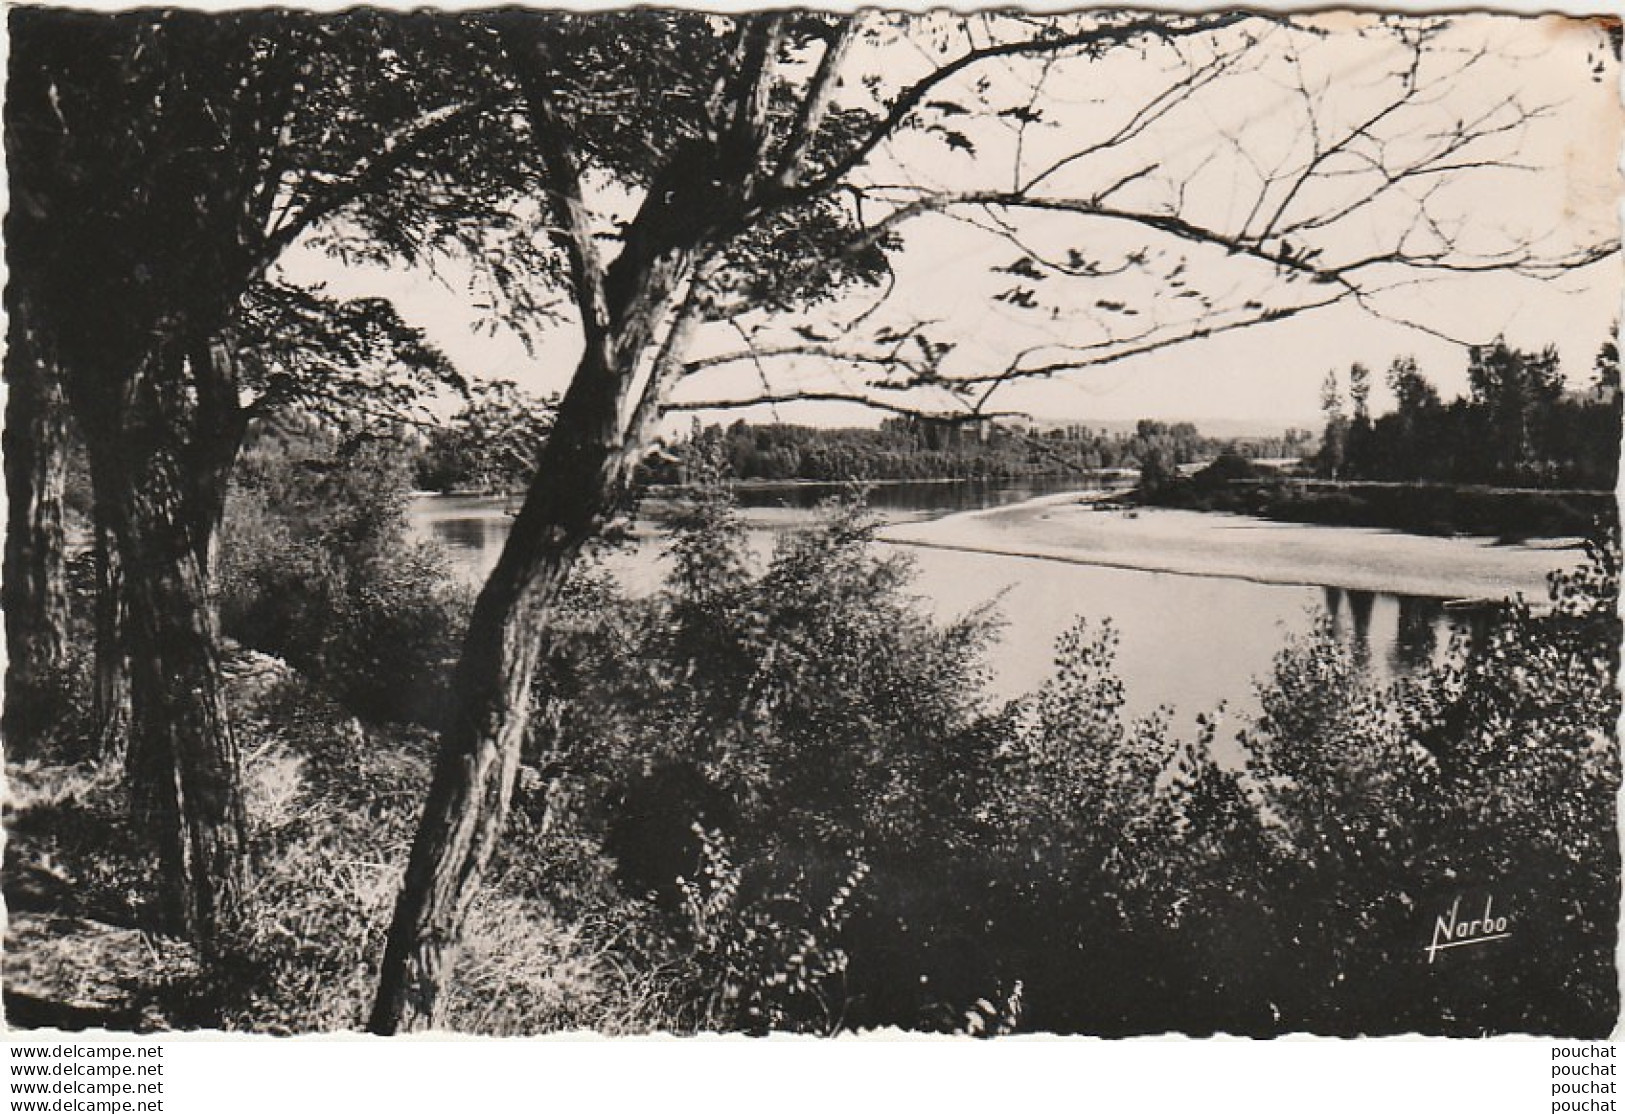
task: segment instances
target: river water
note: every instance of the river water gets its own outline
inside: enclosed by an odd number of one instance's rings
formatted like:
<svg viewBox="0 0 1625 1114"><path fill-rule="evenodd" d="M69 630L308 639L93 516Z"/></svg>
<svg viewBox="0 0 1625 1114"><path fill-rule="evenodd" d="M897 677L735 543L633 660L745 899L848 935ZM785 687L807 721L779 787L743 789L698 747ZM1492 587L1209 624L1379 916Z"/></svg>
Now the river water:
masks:
<svg viewBox="0 0 1625 1114"><path fill-rule="evenodd" d="M1389 680L1443 654L1455 632L1470 629L1475 613L1445 606L1442 598L1099 566L1051 559L883 543L887 549L908 554L918 570L913 591L943 621L993 601L1004 623L990 663L992 695L1012 697L1036 688L1052 672L1055 638L1081 617L1111 621L1119 636L1118 665L1132 714L1169 705L1183 724L1223 703L1236 712L1257 707L1252 683L1266 673L1289 637L1305 635L1326 615L1372 676ZM445 544L458 571L474 584L492 567L509 528L508 507L502 499L426 495L413 502L412 519L418 534ZM1015 504L1056 490L1077 490L1080 481L1072 478L1045 483L880 485L869 491L869 503L887 523L920 522L963 511ZM740 499L756 552L765 559L777 534L807 523L832 489L821 485L789 485L741 490ZM632 545L606 559L628 590L647 593L658 586L665 567L657 522L665 505L657 498L646 502Z"/></svg>

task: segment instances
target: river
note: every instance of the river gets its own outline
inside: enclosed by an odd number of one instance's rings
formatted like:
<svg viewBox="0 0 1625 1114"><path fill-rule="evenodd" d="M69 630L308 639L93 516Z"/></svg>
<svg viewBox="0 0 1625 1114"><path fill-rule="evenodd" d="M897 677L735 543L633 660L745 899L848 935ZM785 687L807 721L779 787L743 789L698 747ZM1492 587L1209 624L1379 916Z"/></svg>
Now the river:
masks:
<svg viewBox="0 0 1625 1114"><path fill-rule="evenodd" d="M1426 539L1377 531L1265 523L1229 516L1157 511L1130 513L1092 510L1079 498L1076 478L1045 483L878 485L868 497L884 522L881 546L908 554L918 570L913 590L944 621L993 600L1004 623L991 660L990 690L999 697L1033 690L1052 670L1055 638L1080 617L1110 619L1119 635L1118 664L1133 714L1169 705L1182 723L1225 702L1234 711L1257 707L1252 687L1290 637L1305 635L1326 615L1374 678L1389 680L1443 654L1455 633L1469 631L1483 610L1459 602L1516 594L1540 599L1545 569L1575 562L1572 549L1490 545L1475 539ZM494 563L510 522L503 499L426 495L415 500L411 517L418 534L444 543L461 575L476 583ZM765 559L777 534L810 521L815 503L832 492L819 484L744 489L739 495L755 551ZM658 525L664 503L656 497L637 521L632 545L606 559L628 590L647 593L658 585L664 568Z"/></svg>

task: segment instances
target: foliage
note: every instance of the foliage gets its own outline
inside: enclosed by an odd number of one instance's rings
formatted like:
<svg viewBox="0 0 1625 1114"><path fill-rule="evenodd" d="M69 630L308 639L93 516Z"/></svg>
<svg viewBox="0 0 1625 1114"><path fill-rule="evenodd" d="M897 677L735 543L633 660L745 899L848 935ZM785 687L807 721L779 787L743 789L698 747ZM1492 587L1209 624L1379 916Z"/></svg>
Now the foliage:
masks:
<svg viewBox="0 0 1625 1114"><path fill-rule="evenodd" d="M688 465L707 477L669 541L669 580L652 600L626 599L600 571L579 573L562 603L508 839L498 854L449 992L447 1024L470 1032L831 1031L885 1024L946 1031L1446 1033L1604 1033L1613 1020L1616 889L1618 546L1600 538L1582 570L1554 577L1550 609L1513 603L1442 661L1379 689L1328 631L1286 649L1260 687L1258 713L1227 729L1222 711L1185 738L1166 713L1128 720L1110 625L1082 622L1058 643L1055 675L1032 695L998 710L977 698L985 618L939 629L918 616L903 568L872 550L860 513L843 508L761 561L731 506L715 455ZM362 1020L433 740L415 727L366 727L285 667L263 686L233 681L259 878L212 969L167 962L134 984L147 1024L300 1032L352 1028ZM114 782L23 769L26 803L14 820L7 896L27 913L31 879L69 878L78 915L137 918L148 885ZM1512 924L1511 939L1426 957L1430 931L1458 900L1476 913L1487 898ZM269 491L299 441L286 432L276 451L259 445L244 474ZM354 552L385 534L350 511L321 521ZM239 655L229 674L251 679Z"/></svg>
<svg viewBox="0 0 1625 1114"><path fill-rule="evenodd" d="M1477 534L1513 541L1535 537L1572 538L1584 536L1597 520L1611 521L1617 512L1611 492L1557 492L1532 489L1503 490L1449 485L1369 481L1306 480L1269 474L1223 476L1210 468L1192 477L1165 484L1152 494L1137 492L1135 498L1160 506L1253 515L1281 521L1394 529L1422 535Z"/></svg>
<svg viewBox="0 0 1625 1114"><path fill-rule="evenodd" d="M1329 633L1284 652L1261 688L1259 713L1222 741L1223 714L1201 718L1195 738L1181 738L1166 714L1126 721L1111 629L1083 624L1060 641L1055 677L1033 696L997 711L970 701L976 659L909 619L899 571L870 555L848 510L780 546L760 574L717 477L720 445L713 444L689 516L674 533L667 591L646 606L597 595L569 648L554 651L546 760L558 773L548 801L556 821L605 849L624 895L647 894L656 937L645 962L687 975L668 985L666 1024L827 1029L831 1022L985 1032L1009 1023L995 1001L1019 984L1020 1028L1063 1031L1590 1032L1610 1011L1613 746L1614 559L1602 544L1589 572L1559 579L1552 612L1513 607L1479 639L1391 690L1377 689ZM1561 943L1500 956L1426 964L1426 934L1455 898L1491 890L1527 936ZM832 926L822 920L854 857L868 868L848 915ZM817 941L806 966L789 964L786 940ZM778 996L794 968L809 980L796 1002ZM896 674L900 644L928 667Z"/></svg>
<svg viewBox="0 0 1625 1114"><path fill-rule="evenodd" d="M1554 348L1533 353L1511 348L1503 341L1468 351L1469 396L1445 404L1411 359L1395 359L1387 376L1397 401L1396 410L1372 420L1332 418L1322 441L1326 447L1341 436L1346 460L1337 475L1352 479L1450 482L1472 484L1509 484L1532 487L1580 487L1609 492L1615 487L1621 422L1619 392L1608 387L1608 348L1598 355L1598 383L1589 393L1567 393ZM1327 449L1323 448L1322 469L1327 470Z"/></svg>
<svg viewBox="0 0 1625 1114"><path fill-rule="evenodd" d="M1073 350L1041 346L961 390L1082 366L1363 295L1362 269L1416 263L1432 268L1517 264L1521 251L1469 255L1447 236L1425 246L1338 244L1349 227L1444 227L1406 180L1504 162L1480 139L1516 135L1540 113L1512 98L1474 126L1432 127L1451 110L1438 85L1463 84L1486 50L1436 68L1425 49L1448 25L1394 23L1397 52L1371 84L1397 86L1392 103L1345 134L1300 66L1319 30L1284 23L1279 51L1251 30L1208 44L1247 16L1074 15L1036 23L1021 15L883 16L871 23L794 12L733 20L696 13L434 15L132 12L112 17L21 10L13 18L18 63L7 110L15 203L7 220L14 275L63 353L77 412L99 454L98 474L163 495L190 491L188 466L211 457L197 433L231 427L237 385L213 346L243 328L245 301L284 248L306 233L340 258L415 262L498 245L496 267L480 270L516 324L548 315L546 289L571 286L588 352L554 461L603 450L573 474L545 468L543 484L599 483L533 537L561 539L555 552L525 555L559 583L649 434L683 354L655 353L654 336L680 337L687 312L735 326L752 309L806 308L842 291L885 290L896 222L952 205L991 216L1013 240L1029 207L1113 224L1162 246L1125 248L1120 259L1055 262L1022 248L1022 271L1094 279L1105 264L1171 284L1187 268L1186 245L1223 254L1297 297L1219 306L1199 292L1185 322L1099 298L1088 312L1157 322L1145 331L1099 326ZM763 819L787 808L788 828L825 852L881 841L900 857L926 853L939 815L952 816L950 844L970 842L975 825L961 824L1003 723L974 707L976 623L934 632L899 602L900 569L859 553L860 526L836 521L821 535L789 542L763 577L721 584L686 617L675 606L627 621L649 649L638 677L655 719L612 682L588 704L611 731L596 753L606 783L618 767L653 777L657 759L690 771L740 815L764 853ZM428 691L456 623L425 562L401 557L386 500L359 512L340 481L332 512L244 484L220 597L229 624L284 651L373 711L389 691ZM1060 189L1074 161L1107 164L1149 124L1186 115L1194 94L1261 47L1278 72L1298 65L1302 134L1332 135L1358 168L1311 157L1280 204L1226 205L1242 222L1206 227L1179 174ZM957 159L1015 119L1018 149L1049 77L1085 77L1106 55L1138 53L1169 79L1116 138L1069 137L1055 163L1007 191L916 200L907 165L892 196L864 164L895 138ZM880 387L939 386L947 346L912 328L886 333ZM836 99L841 49L857 38L865 48L903 41L923 55L926 77L886 90L868 50ZM201 555L215 507L162 506L175 539L154 549ZM566 610L533 581L484 611L500 620ZM582 177L641 207L625 222L583 203ZM719 683L689 692L705 643L731 654ZM221 715L200 704L191 715L143 725L154 738ZM1352 203L1296 204L1351 176ZM985 76L1021 56L1044 60L1012 84ZM442 771L506 768L449 751ZM1027 284L1004 296L1012 307L1047 310ZM482 708L462 721L503 724L517 709ZM1415 211L1368 221L1366 198ZM622 254L601 267L597 239L619 240ZM485 785L449 799L505 801ZM132 560L129 575L162 578L167 570ZM406 602L380 611L379 583ZM913 340L923 359L898 358L901 340ZM191 799L230 801L230 784ZM1552 269L1598 257L1584 248ZM1219 280L1245 298L1256 284ZM707 271L724 260L731 286Z"/></svg>
<svg viewBox="0 0 1625 1114"><path fill-rule="evenodd" d="M399 451L375 442L339 456L330 438L319 429L268 429L247 449L228 503L217 572L219 606L224 630L243 643L277 655L318 678L358 712L372 718L435 721L448 661L452 658L469 601L447 574L441 555L430 546L408 542L405 523L406 477Z"/></svg>
<svg viewBox="0 0 1625 1114"><path fill-rule="evenodd" d="M702 855L694 879L678 878L681 901L679 935L686 945L674 980L685 1008L684 1027L707 1031L740 1031L758 1036L774 1031L809 1031L832 1035L843 1026L844 986L840 983L850 961L837 940L851 913L849 904L868 871L860 859L818 906L809 904L805 878L797 877L790 888L752 895L743 870L733 862L719 833L697 830Z"/></svg>
<svg viewBox="0 0 1625 1114"><path fill-rule="evenodd" d="M430 431L425 446L414 465L414 479L419 488L443 492L462 491L514 492L524 489L535 471L537 456L552 425L553 402L532 398L508 380L479 381L470 387L465 405L449 422Z"/></svg>
<svg viewBox="0 0 1625 1114"><path fill-rule="evenodd" d="M1591 564L1579 573L1554 576L1552 609L1540 614L1521 602L1511 604L1471 651L1461 648L1443 665L1381 692L1357 681L1344 653L1328 638L1284 654L1263 693L1264 715L1243 737L1251 778L1263 794L1279 875L1271 899L1280 948L1294 940L1276 1000L1288 1024L1340 1033L1409 1029L1464 1034L1504 1031L1606 1033L1618 1008L1612 965L1618 896L1614 800L1619 786L1617 661L1618 548L1614 541L1594 544ZM1477 910L1488 901L1514 926L1511 942L1425 959L1430 932L1458 899Z"/></svg>
<svg viewBox="0 0 1625 1114"><path fill-rule="evenodd" d="M816 1031L863 1020L825 986L845 969L844 952L885 929L891 912L875 910L875 896L895 877L948 867L952 848L968 848L975 800L996 731L978 702L985 616L937 629L905 594L906 567L870 551L868 521L856 507L836 508L813 529L783 538L760 570L720 482L698 487L686 516L673 527L667 588L647 604L619 601L589 578L559 624L565 632L543 664L541 728L530 747L537 767L559 771L545 807L555 823L580 832L611 855L620 890L657 908L690 1004L672 1024L810 1028ZM847 900L864 873L861 908L848 919ZM716 458L691 465L716 475Z"/></svg>
<svg viewBox="0 0 1625 1114"><path fill-rule="evenodd" d="M1265 887L1255 810L1240 779L1214 759L1215 721L1205 721L1197 740L1179 740L1165 711L1131 723L1123 717L1124 692L1114 668L1116 634L1082 620L1058 641L1055 676L1015 711L1016 725L988 791L993 881L986 911L1001 978L1023 980L1027 1021L1035 1028L1122 1034L1174 1028L1198 1032L1219 1022L1238 1028L1251 1021L1235 987L1244 980L1224 942L1248 928L1249 910Z"/></svg>
<svg viewBox="0 0 1625 1114"><path fill-rule="evenodd" d="M261 868L243 911L222 940L222 955L209 967L164 980L150 991L160 1024L290 1034L360 1029L370 1002L403 857L427 782L432 736L411 726L365 727L295 674L236 704L246 758L251 831ZM504 1035L585 1028L612 1033L660 1026L670 979L655 966L629 970L627 960L636 954L636 916L602 903L594 916L565 919L537 892L532 872L520 866L554 853L532 828L519 824L474 917L448 1012L448 1024L459 1031Z"/></svg>
<svg viewBox="0 0 1625 1114"><path fill-rule="evenodd" d="M1153 458L1180 465L1210 456L1229 447L1259 455L1279 455L1291 444L1265 438L1239 447L1200 435L1192 424L1140 421L1134 431L1114 435L1080 426L1040 433L1013 423L935 421L927 419L888 419L877 429L824 429L783 424L753 425L739 420L728 426L697 427L670 458L650 469L651 479L680 484L688 479L679 463L690 448L701 443L725 457L729 475L742 480L800 480L848 482L874 480L1006 478L1141 466Z"/></svg>
<svg viewBox="0 0 1625 1114"><path fill-rule="evenodd" d="M238 309L231 331L243 391L250 397L249 413L263 417L286 409L317 417L346 437L390 436L401 422L423 421L426 401L441 389L466 394L470 388L448 360L416 329L403 322L393 304L381 298L333 299L320 292L273 282L259 282L251 286Z"/></svg>

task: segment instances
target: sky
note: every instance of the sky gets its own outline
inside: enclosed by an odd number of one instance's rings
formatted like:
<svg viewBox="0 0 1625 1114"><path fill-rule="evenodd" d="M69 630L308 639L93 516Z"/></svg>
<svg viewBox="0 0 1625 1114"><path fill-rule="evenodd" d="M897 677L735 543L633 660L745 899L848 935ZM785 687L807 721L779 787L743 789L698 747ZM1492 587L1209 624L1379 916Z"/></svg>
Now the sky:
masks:
<svg viewBox="0 0 1625 1114"><path fill-rule="evenodd" d="M1625 269L1618 256L1550 281L1494 273L1398 287L1371 303L1389 318L1411 318L1422 330L1342 304L1074 372L1002 386L989 409L1068 419L1217 418L1285 425L1315 424L1324 376L1357 361L1379 371L1374 410L1390 404L1379 372L1398 356L1412 356L1447 398L1465 389L1466 342L1485 343L1498 336L1527 349L1556 344L1571 380L1581 385L1620 311ZM932 337L953 344L944 372L973 375L1003 366L1023 347L1110 342L1124 321L1180 321L1173 282L1235 307L1303 293L1279 287L1275 272L1127 227L1055 213L1008 213L1004 237L972 211L957 217L927 216L904 226L896 292L875 321L931 319ZM1544 115L1468 153L1519 167L1448 175L1428 211L1462 242L1487 252L1512 241L1536 240L1553 253L1574 242L1618 241L1619 157L1625 128L1616 65L1594 73L1601 36L1583 21L1468 16L1438 43L1434 91L1392 133L1387 157L1400 160L1455 119L1499 121L1511 92ZM1353 18L1328 16L1326 36L1268 44L1132 141L1062 169L1037 191L1053 197L1088 197L1128 174L1142 175L1110 197L1130 209L1153 210L1183 188L1181 212L1223 231L1240 228L1268 173L1300 163L1311 140L1306 113L1312 92L1316 127L1327 137L1382 103L1397 64L1387 36L1355 35ZM1214 61L1232 43L1217 35L1209 52L1122 54L1055 67L1038 92L1052 124L1024 130L1019 149L1010 129L965 130L977 143L972 155L918 133L886 146L863 172L870 185L904 181L958 191L996 188L1101 138L1189 69ZM551 331L533 353L507 332L483 333L455 266L439 278L420 271L337 270L326 260L296 253L283 270L294 281L321 281L335 294L387 296L469 376L510 379L539 394L561 389L574 365L578 342L569 328ZM1141 276L1028 283L1041 304L1034 310L996 300L1014 281L993 268L1011 262L1017 242L1049 255L1079 248L1108 266L1134 251L1150 254ZM775 389L852 384L853 372L801 360L763 369L745 364L705 374L682 388L687 401L749 397L767 375ZM1303 235L1333 259L1363 256L1415 220L1415 205L1390 197L1355 206L1349 218ZM1351 173L1311 183L1291 214L1310 215L1358 202L1373 180ZM855 407L790 404L735 413L825 424L871 424L882 415ZM905 78L930 60L881 41L852 63ZM993 104L1032 93L1032 75L1016 72L979 94ZM697 340L697 355L738 348L732 328L717 326ZM1449 70L1481 44L1491 49L1460 81ZM605 194L599 217L609 221L627 199ZM759 344L785 339L784 325L762 324ZM836 307L850 318L863 302Z"/></svg>

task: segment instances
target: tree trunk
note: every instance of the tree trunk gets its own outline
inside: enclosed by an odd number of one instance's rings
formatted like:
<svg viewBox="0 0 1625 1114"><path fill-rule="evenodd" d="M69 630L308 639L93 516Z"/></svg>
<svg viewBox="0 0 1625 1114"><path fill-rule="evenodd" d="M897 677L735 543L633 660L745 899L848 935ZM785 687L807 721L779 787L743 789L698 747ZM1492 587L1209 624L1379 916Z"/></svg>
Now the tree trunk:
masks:
<svg viewBox="0 0 1625 1114"><path fill-rule="evenodd" d="M3 439L8 514L4 554L3 595L7 660L3 721L0 728L14 755L26 754L62 718L64 689L62 673L67 651L67 600L64 570L63 497L66 474L66 412L56 368L15 300L5 372L8 391Z"/></svg>
<svg viewBox="0 0 1625 1114"><path fill-rule="evenodd" d="M369 1029L380 1036L435 1026L439 994L453 968L463 926L483 873L505 825L529 715L530 689L550 610L584 543L602 528L624 489L637 447L627 444L619 426L621 383L587 355L564 399L536 475L499 560L477 601L451 688L451 708L391 929Z"/></svg>
<svg viewBox="0 0 1625 1114"><path fill-rule="evenodd" d="M663 365L691 326L688 305L673 315L676 296L693 275L698 258L740 219L749 180L758 161L766 102L762 78L778 24L769 20L749 26L754 53L735 76L743 109L727 135L691 148L657 174L613 264L601 271L567 130L558 122L548 77L556 61L543 42L507 27L503 47L518 63L535 136L550 177L550 204L570 267L586 345L562 402L527 495L497 564L479 595L453 680L450 706L430 789L392 922L369 1029L380 1035L435 1027L440 992L453 970L468 910L506 822L529 716L530 688L552 607L585 542L598 533L615 508L657 416ZM644 394L629 406L641 371L649 376Z"/></svg>
<svg viewBox="0 0 1625 1114"><path fill-rule="evenodd" d="M112 646L106 677L115 701L120 654L128 663L130 706L126 767L136 822L155 836L160 859L160 910L165 930L190 937L208 953L244 890L246 842L239 755L224 697L216 621L209 588L209 559L241 426L233 409L210 410L206 402L235 396L234 382L202 384L217 369L208 353L191 353L191 376L178 366L189 355L171 342L148 353L118 411L118 424L85 422L98 510L115 543L108 551L107 573L120 589L104 616ZM83 410L91 419L107 413L95 405L105 399L89 395Z"/></svg>
<svg viewBox="0 0 1625 1114"><path fill-rule="evenodd" d="M124 632L128 622L122 569L112 525L111 511L98 496L96 501L94 531L94 563L96 580L93 713L98 753L107 761L124 754L130 719L130 688L128 651L124 641Z"/></svg>
<svg viewBox="0 0 1625 1114"><path fill-rule="evenodd" d="M166 929L193 938L207 950L242 892L246 843L238 751L224 699L215 617L209 597L206 566L194 544L196 524L188 522L185 505L137 481L117 495L118 563L141 573L125 580L122 648L128 651L131 717L126 765L137 819L157 837L161 866L161 908Z"/></svg>

